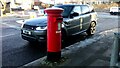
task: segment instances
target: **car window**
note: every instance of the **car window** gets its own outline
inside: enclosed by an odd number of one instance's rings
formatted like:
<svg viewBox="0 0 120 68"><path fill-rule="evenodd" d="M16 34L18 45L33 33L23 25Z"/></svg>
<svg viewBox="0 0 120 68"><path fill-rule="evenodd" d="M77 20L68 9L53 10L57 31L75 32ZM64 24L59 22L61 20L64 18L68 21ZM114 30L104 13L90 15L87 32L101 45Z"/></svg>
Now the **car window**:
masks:
<svg viewBox="0 0 120 68"><path fill-rule="evenodd" d="M63 13L62 11L62 16L64 17L68 17L73 7L71 6L54 6L53 9L55 7L64 9Z"/></svg>
<svg viewBox="0 0 120 68"><path fill-rule="evenodd" d="M80 6L76 6L74 7L72 12L75 12L81 14L81 11Z"/></svg>
<svg viewBox="0 0 120 68"><path fill-rule="evenodd" d="M80 7L82 8L82 14L88 13L90 11L88 6L84 5Z"/></svg>

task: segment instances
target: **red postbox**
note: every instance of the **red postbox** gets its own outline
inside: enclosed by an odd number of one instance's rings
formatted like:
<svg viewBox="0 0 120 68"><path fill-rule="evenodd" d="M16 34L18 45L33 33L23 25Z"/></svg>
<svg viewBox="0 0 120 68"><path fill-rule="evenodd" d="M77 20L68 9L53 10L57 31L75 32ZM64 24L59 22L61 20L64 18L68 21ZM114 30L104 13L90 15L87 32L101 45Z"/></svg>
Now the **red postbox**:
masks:
<svg viewBox="0 0 120 68"><path fill-rule="evenodd" d="M63 19L61 15L61 14L63 11L63 9L59 8L48 8L46 9L45 10L46 14L47 12L48 18L47 16L48 21L47 26L47 60L50 61L58 61L61 57L61 26Z"/></svg>

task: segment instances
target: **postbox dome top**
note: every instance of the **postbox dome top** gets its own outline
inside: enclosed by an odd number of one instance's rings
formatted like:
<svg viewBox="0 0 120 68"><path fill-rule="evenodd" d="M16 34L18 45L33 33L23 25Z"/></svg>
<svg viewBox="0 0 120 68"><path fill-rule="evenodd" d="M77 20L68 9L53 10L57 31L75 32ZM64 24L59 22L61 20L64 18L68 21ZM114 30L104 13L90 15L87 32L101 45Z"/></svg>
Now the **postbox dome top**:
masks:
<svg viewBox="0 0 120 68"><path fill-rule="evenodd" d="M54 7L52 8L47 8L44 10L59 10L57 11L62 10L64 9L61 8Z"/></svg>
<svg viewBox="0 0 120 68"><path fill-rule="evenodd" d="M52 8L48 8L44 10L47 14L61 14L62 13L64 9L60 8L54 8L56 7Z"/></svg>

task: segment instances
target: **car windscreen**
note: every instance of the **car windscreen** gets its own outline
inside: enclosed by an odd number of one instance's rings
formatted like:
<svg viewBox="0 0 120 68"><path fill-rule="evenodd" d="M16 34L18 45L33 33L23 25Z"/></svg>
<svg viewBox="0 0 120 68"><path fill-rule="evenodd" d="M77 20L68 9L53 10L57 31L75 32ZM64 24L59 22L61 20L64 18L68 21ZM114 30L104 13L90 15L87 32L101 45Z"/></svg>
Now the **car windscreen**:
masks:
<svg viewBox="0 0 120 68"><path fill-rule="evenodd" d="M62 15L64 18L69 16L70 13L73 7L74 6L55 6L52 8L61 8L65 10L62 12Z"/></svg>

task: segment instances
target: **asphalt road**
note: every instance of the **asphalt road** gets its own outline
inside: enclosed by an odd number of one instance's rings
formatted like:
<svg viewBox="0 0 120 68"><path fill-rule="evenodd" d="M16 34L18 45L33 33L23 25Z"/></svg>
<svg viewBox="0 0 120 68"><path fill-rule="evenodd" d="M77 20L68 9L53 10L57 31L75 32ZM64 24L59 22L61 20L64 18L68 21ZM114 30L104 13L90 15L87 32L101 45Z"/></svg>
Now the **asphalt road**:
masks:
<svg viewBox="0 0 120 68"><path fill-rule="evenodd" d="M0 26L0 27L2 30L2 35L1 33L0 38L3 38L1 39L0 40L1 42L2 40L2 65L5 66L21 66L37 59L46 55L47 51L46 53L46 43L32 44L30 44L26 41L21 38L20 33L20 28L21 24L16 23L16 20L20 20L23 18L16 17L10 16L12 17L4 17L0 19L0 24L3 26ZM103 13L99 12L98 15L98 21L96 29L96 34L94 35L96 35L100 32L108 30L115 28L120 27L118 23L119 22L120 22L118 18L120 17L113 15L108 14L110 13ZM65 42L61 45L63 45L63 48L67 46L71 46L70 45L82 40L82 41L89 37L87 37L83 34L84 35L79 35L71 37L72 39L73 40L68 40L68 42Z"/></svg>

